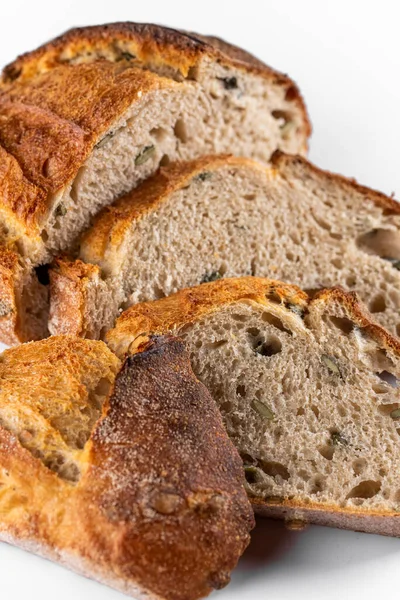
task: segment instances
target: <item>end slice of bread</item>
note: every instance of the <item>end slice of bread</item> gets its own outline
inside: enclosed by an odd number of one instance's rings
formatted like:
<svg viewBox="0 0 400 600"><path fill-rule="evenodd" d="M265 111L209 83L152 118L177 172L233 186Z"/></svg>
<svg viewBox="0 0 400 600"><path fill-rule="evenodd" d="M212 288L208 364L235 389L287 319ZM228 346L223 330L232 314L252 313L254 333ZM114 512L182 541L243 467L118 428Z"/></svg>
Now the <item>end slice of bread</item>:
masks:
<svg viewBox="0 0 400 600"><path fill-rule="evenodd" d="M5 351L0 357L0 539L34 552L137 598L176 600L194 600L228 584L230 573L249 540L249 530L254 526L254 515L245 492L241 460L224 430L218 409L205 387L195 377L182 341L170 336L152 338L141 345L140 351L122 364L103 342L84 340L66 336L56 336L43 341L30 343Z"/></svg>
<svg viewBox="0 0 400 600"><path fill-rule="evenodd" d="M400 489L398 479L400 464L400 342L373 321L354 293L347 293L339 288L321 291L312 300L297 287L265 279L249 277L216 281L182 291L167 298L134 306L123 313L107 337L110 347L119 354L133 353L149 334L173 332L181 336L187 345L195 373L209 389L219 405L227 431L243 458L248 490L256 509L266 515L390 535L400 536Z"/></svg>
<svg viewBox="0 0 400 600"><path fill-rule="evenodd" d="M52 287L51 296L50 329L53 333L70 332L77 335L100 337L111 327L120 310L134 303L160 298L187 287L218 278L248 275L271 276L294 283L309 291L339 285L358 292L378 321L394 333L400 332L400 205L394 200L342 177L320 170L303 158L275 153L271 168L247 159L226 156L204 157L191 162L171 164L100 214L81 240L79 258L76 264L68 260L59 262L55 273L51 273ZM71 287L75 290L78 313L71 321L64 290ZM79 286L76 282L76 271L86 270L86 278Z"/></svg>
<svg viewBox="0 0 400 600"><path fill-rule="evenodd" d="M48 336L49 303L48 298L48 287L40 282L34 269L26 264L17 252L9 248L0 246L0 341L6 344L12 345L27 341L43 339Z"/></svg>

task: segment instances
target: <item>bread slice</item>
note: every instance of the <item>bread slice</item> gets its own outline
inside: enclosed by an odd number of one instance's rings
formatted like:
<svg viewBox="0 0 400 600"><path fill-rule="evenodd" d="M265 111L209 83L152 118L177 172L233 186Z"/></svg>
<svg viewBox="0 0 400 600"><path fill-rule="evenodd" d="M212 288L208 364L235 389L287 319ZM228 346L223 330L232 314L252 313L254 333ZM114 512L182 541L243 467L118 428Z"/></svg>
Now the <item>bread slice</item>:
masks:
<svg viewBox="0 0 400 600"><path fill-rule="evenodd" d="M49 258L49 253L69 248L75 237L88 223L93 214L155 170L161 161L192 158L207 152L223 152L234 147L236 154L254 156L266 161L276 148L305 152L310 128L304 105L296 86L290 79L272 70L243 52L222 44L220 48L184 34L160 27L130 24L77 29L22 57L5 69L0 97L0 142L6 159L19 165L26 180L22 191L30 189L32 196L15 208L13 196L0 203L2 219L20 235L21 250L29 251L30 258L42 262Z"/></svg>
<svg viewBox="0 0 400 600"><path fill-rule="evenodd" d="M217 407L204 387L194 376L182 342L171 337L151 338L141 348L141 353L127 359L123 366L103 342L88 341L60 336L8 350L0 356L0 539L56 561L78 572L139 598L191 600L227 584L231 571L249 540L248 532L253 525L253 514L243 486L244 477L240 459L224 431Z"/></svg>
<svg viewBox="0 0 400 600"><path fill-rule="evenodd" d="M173 160L187 160L203 154L231 151L238 155L250 155L266 161L276 148L302 153L306 152L310 126L304 103L296 86L291 79L271 69L247 53L216 38L205 38L158 26L128 23L76 29L21 57L5 68L0 87L0 241L7 251L9 245L15 245L26 262L24 280L35 278L32 267L44 264L61 251L71 251L78 236L102 208L149 176L161 165ZM15 331L11 335L20 341L26 340ZM26 330L34 329L34 324L26 324ZM11 338L1 340L10 343Z"/></svg>
<svg viewBox="0 0 400 600"><path fill-rule="evenodd" d="M29 265L29 261L24 262L17 251L0 246L0 340L8 345L12 345L26 341L43 339L48 336L48 327L49 309L48 294L49 290L48 285L41 283L35 270ZM42 278L39 268L39 277ZM43 274L47 277L47 271Z"/></svg>
<svg viewBox="0 0 400 600"><path fill-rule="evenodd" d="M102 337L114 322L119 310L137 302L156 299L186 287L217 278L246 275L273 276L311 290L339 284L351 290L357 290L377 319L395 334L400 331L400 205L392 199L341 177L318 169L302 158L278 153L273 156L271 168L247 159L223 156L201 158L189 163L170 165L100 214L81 241L79 260L60 259L50 273L51 287L50 330L54 333L69 333L93 338Z"/></svg>
<svg viewBox="0 0 400 600"><path fill-rule="evenodd" d="M181 291L167 298L134 306L123 313L107 337L110 347L122 356L127 352L133 353L149 334L172 332L182 337L187 346L195 373L209 389L219 405L228 433L244 460L248 491L256 510L262 514L303 523L309 522L395 536L400 536L400 490L398 476L400 465L400 342L371 320L354 293L347 293L339 288L321 291L312 300L297 287L266 279L250 277L217 281Z"/></svg>

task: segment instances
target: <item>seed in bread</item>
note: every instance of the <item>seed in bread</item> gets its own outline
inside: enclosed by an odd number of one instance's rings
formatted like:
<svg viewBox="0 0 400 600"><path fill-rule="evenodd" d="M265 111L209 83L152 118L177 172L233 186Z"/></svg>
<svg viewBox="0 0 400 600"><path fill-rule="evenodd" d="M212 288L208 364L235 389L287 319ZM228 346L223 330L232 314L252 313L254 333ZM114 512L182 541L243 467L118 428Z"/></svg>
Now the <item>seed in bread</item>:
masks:
<svg viewBox="0 0 400 600"><path fill-rule="evenodd" d="M232 157L205 157L189 163L171 165L102 212L81 240L79 260L59 259L50 273L51 285L50 331L92 337L101 337L113 324L119 310L137 302L160 298L183 288L220 278L248 275L273 276L311 290L338 285L358 292L378 321L395 334L400 331L400 272L396 265L400 255L400 205L394 200L342 177L319 170L303 158L274 154L271 168L247 159Z"/></svg>

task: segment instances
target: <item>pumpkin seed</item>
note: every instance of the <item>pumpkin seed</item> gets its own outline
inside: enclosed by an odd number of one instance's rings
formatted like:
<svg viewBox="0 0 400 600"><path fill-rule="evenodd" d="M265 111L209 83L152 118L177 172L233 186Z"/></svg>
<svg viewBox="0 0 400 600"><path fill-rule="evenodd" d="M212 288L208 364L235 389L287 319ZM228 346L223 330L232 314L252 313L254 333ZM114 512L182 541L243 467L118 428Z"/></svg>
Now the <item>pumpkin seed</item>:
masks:
<svg viewBox="0 0 400 600"><path fill-rule="evenodd" d="M212 282L222 278L221 274L217 271L215 271L208 274L207 273L202 277L201 282L202 283Z"/></svg>
<svg viewBox="0 0 400 600"><path fill-rule="evenodd" d="M259 471L256 466L250 465L245 465L244 468L245 477L247 482L250 483L255 483L259 478Z"/></svg>
<svg viewBox="0 0 400 600"><path fill-rule="evenodd" d="M235 77L219 78L218 76L217 80L218 79L222 82L225 89L228 90L237 89L238 85L237 78Z"/></svg>
<svg viewBox="0 0 400 600"><path fill-rule="evenodd" d="M265 404L255 399L252 402L252 406L255 411L261 416L267 419L268 420L274 420L275 416L274 412Z"/></svg>
<svg viewBox="0 0 400 600"><path fill-rule="evenodd" d="M340 370L335 360L332 356L326 355L325 354L321 356L321 360L328 369L329 370L331 374L338 376L342 379L342 375Z"/></svg>
<svg viewBox="0 0 400 600"><path fill-rule="evenodd" d="M96 149L102 148L114 135L114 132L109 132L111 133L106 134L95 146Z"/></svg>
<svg viewBox="0 0 400 600"><path fill-rule="evenodd" d="M154 153L155 151L155 146L153 145L148 145L143 148L136 157L135 160L135 166L139 166L143 164L149 160Z"/></svg>
<svg viewBox="0 0 400 600"><path fill-rule="evenodd" d="M390 413L391 418L396 419L400 418L400 408L398 408L394 410Z"/></svg>
<svg viewBox="0 0 400 600"><path fill-rule="evenodd" d="M287 304L287 308L296 314L301 318L304 318L304 309L298 305L292 304L288 303L290 304Z"/></svg>

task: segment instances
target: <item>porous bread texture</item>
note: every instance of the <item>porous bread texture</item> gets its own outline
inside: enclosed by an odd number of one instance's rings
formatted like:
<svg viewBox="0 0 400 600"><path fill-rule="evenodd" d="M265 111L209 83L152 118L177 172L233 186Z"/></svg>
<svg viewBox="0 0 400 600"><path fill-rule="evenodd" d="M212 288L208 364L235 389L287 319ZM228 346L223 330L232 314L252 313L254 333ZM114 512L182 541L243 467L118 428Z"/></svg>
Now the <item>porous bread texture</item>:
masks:
<svg viewBox="0 0 400 600"><path fill-rule="evenodd" d="M400 261L400 207L394 200L335 175L317 169L303 158L275 154L270 169L250 160L232 157L206 157L190 163L171 165L102 213L82 238L78 262L59 261L51 274L50 331L99 338L112 326L119 310L135 303L163 297L183 288L221 277L248 275L265 276L272 275L310 290L339 285L358 292L378 321L395 334L400 333ZM74 308L65 292L73 288Z"/></svg>
<svg viewBox="0 0 400 600"><path fill-rule="evenodd" d="M293 82L267 69L267 77L262 67L254 68L249 65L207 54L196 60L184 77L166 71L164 62L131 61L127 48L124 53L110 56L105 60L93 51L91 61L62 60L51 69L40 69L31 76L7 83L0 92L0 170L3 174L0 184L0 240L6 248L11 243L25 260L23 279L38 287L32 267L48 262L60 251L77 251L77 238L99 211L170 161L191 159L202 154L232 151L236 154L254 156L266 161L277 147L293 152L306 152L310 128L303 103ZM35 323L25 323L25 333L12 332L3 342L12 343L40 337L38 333L30 337L28 331L37 329ZM48 307L42 302L40 310L44 314ZM24 295L34 295L28 289Z"/></svg>
<svg viewBox="0 0 400 600"><path fill-rule="evenodd" d="M400 344L383 329L373 323L353 295L338 289L322 291L311 301L296 288L257 278L223 280L206 284L158 301L134 306L123 314L108 337L109 346L119 353L134 352L138 343L148 334L172 331L183 338L188 348L195 373L208 388L219 405L228 433L244 460L248 491L261 512L283 517L292 508L296 518L338 525L394 535L400 535L400 490L398 475L400 464L400 392L397 384L400 374ZM346 516L377 516L377 521L346 522ZM378 517L394 518L389 524Z"/></svg>
<svg viewBox="0 0 400 600"><path fill-rule="evenodd" d="M6 350L0 357L0 425L13 434L22 446L26 448L48 468L54 471L62 478L73 482L78 480L81 473L83 449L97 420L101 414L103 404L114 381L120 362L104 344L59 336L56 336L40 342L25 344L11 350Z"/></svg>
<svg viewBox="0 0 400 600"><path fill-rule="evenodd" d="M90 61L62 60L51 69L40 69L30 77L17 78L3 87L0 105L5 121L0 128L0 141L5 150L20 163L27 182L44 188L45 196L39 200L33 215L29 215L32 240L22 238L32 259L35 249L40 263L47 259L45 253L66 249L97 211L154 171L162 160L186 159L210 152L218 153L234 149L234 154L254 156L266 161L277 147L290 151L305 152L309 127L305 111L294 84L288 79L270 71L232 60L227 56L212 52L198 58L186 78L174 78L166 73L161 59L157 68L150 60L131 61L127 50L117 56L97 54L95 47ZM15 129L27 129L34 121L36 132L42 130L42 136L30 135L28 153L25 148L27 141L15 145ZM27 224L16 210L14 215L5 211L6 226L16 227L11 218L15 216L20 228ZM144 163L142 151L150 146L155 148ZM113 40L108 40L110 48L115 50Z"/></svg>
<svg viewBox="0 0 400 600"><path fill-rule="evenodd" d="M294 136L298 136L297 151L306 152L307 139L311 132L311 127L304 102L297 86L288 76L274 70L244 50L214 36L207 36L152 24L126 22L72 29L31 52L26 53L4 68L1 83L6 89L18 82L26 82L61 65L69 64L76 65L101 61L114 62L129 61L130 65L151 71L179 82L186 81L196 81L210 93L211 101L222 119L226 110L233 109L240 124L252 124L252 131L262 135L260 126L265 100L275 96L279 105L271 107L271 116L277 120L283 142L275 146L280 148ZM243 99L239 107L229 94L221 94L221 84L225 90L236 90L233 99L238 95ZM263 160L267 151L261 142L258 148L244 154L257 156L258 151ZM249 109L250 118L240 113L244 106ZM253 98L246 97L249 91L255 92Z"/></svg>
<svg viewBox="0 0 400 600"><path fill-rule="evenodd" d="M230 573L249 540L249 531L254 525L254 516L243 486L244 480L241 460L224 430L218 409L206 389L195 377L182 341L170 336L152 338L140 347L141 352L121 363L104 343L59 336L6 351L0 357L0 539L39 554L136 597L172 600L195 600L228 583Z"/></svg>

